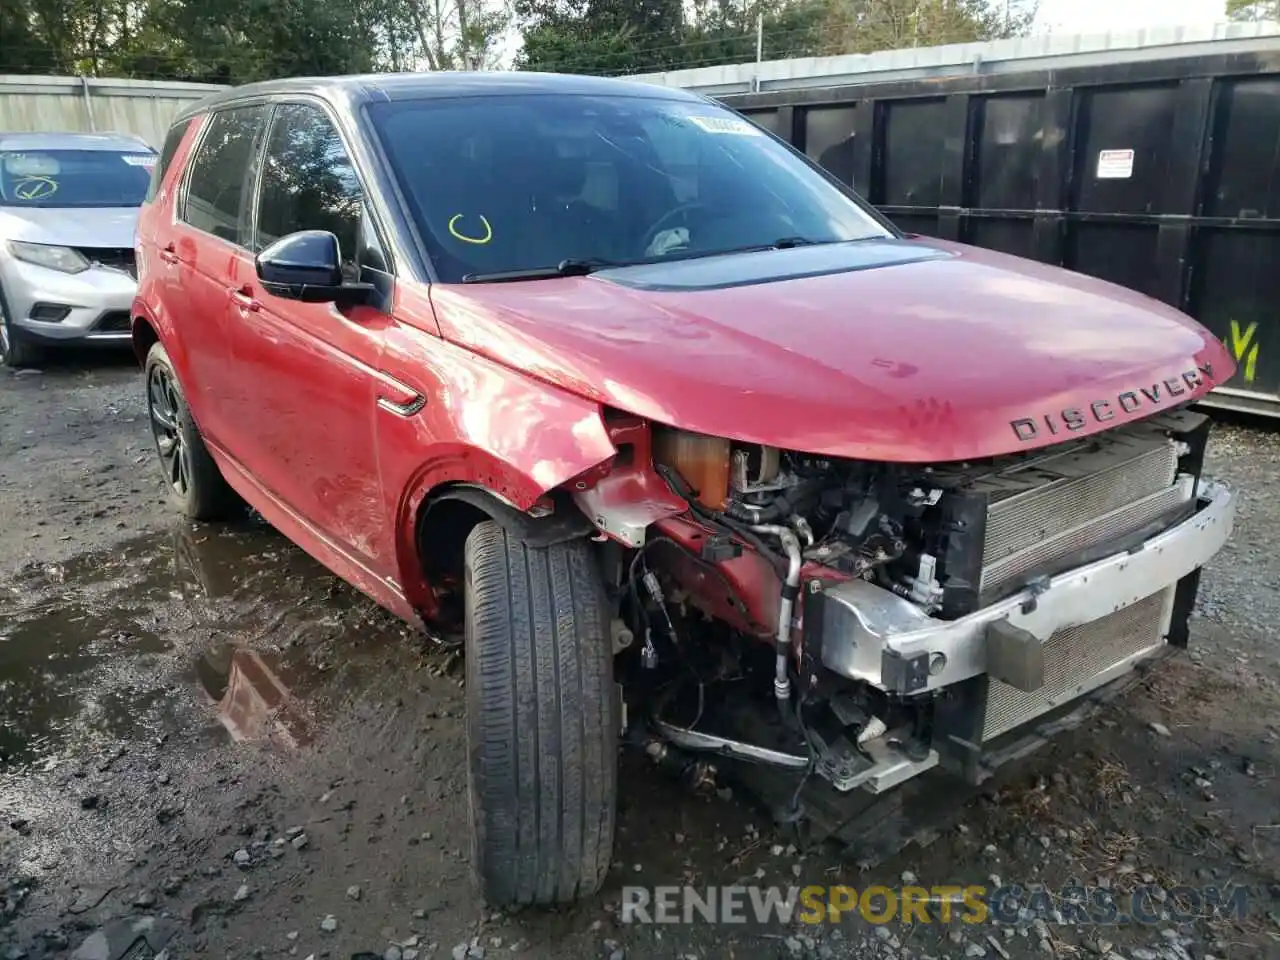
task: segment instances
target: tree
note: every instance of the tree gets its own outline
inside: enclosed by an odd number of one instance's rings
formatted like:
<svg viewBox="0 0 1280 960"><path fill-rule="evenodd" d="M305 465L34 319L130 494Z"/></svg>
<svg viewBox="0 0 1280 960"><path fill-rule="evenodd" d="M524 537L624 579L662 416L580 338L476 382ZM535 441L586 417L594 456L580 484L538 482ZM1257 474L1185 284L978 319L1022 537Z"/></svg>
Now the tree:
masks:
<svg viewBox="0 0 1280 960"><path fill-rule="evenodd" d="M0 37L4 38L0 46L0 73L12 72L50 74L60 73L63 67L59 53L50 45L48 37L39 30L30 12L27 0L0 0Z"/></svg>
<svg viewBox="0 0 1280 960"><path fill-rule="evenodd" d="M523 30L524 45L516 64L524 69L607 74L636 72L642 69L658 69L679 59L684 35L683 7L679 0L517 0L515 7L517 19Z"/></svg>
<svg viewBox="0 0 1280 960"><path fill-rule="evenodd" d="M695 0L687 42L688 56L682 66L705 66L753 61L756 56L758 26L763 26L763 59L781 59L813 55L820 47L823 22L828 14L829 0L775 0L744 4L735 0Z"/></svg>
<svg viewBox="0 0 1280 960"><path fill-rule="evenodd" d="M510 24L509 0L24 0L0 0L0 72L74 74L236 83L267 78L393 70L493 67L501 55L499 45Z"/></svg>
<svg viewBox="0 0 1280 960"><path fill-rule="evenodd" d="M929 46L992 40L1024 35L1029 29L1037 11L1019 2L1016 13L1013 4L989 0L836 0L829 4L818 52L825 55L870 52L916 46Z"/></svg>
<svg viewBox="0 0 1280 960"><path fill-rule="evenodd" d="M1280 21L1280 0L1226 0L1226 13L1231 20L1252 22L1267 21Z"/></svg>
<svg viewBox="0 0 1280 960"><path fill-rule="evenodd" d="M616 0L518 0L517 11L525 46L516 64L522 68L585 73L622 74L746 62L756 59L758 38L765 59L838 54L995 39L1026 34L1036 13L1024 0L692 0L683 11L671 0L640 0L629 4Z"/></svg>

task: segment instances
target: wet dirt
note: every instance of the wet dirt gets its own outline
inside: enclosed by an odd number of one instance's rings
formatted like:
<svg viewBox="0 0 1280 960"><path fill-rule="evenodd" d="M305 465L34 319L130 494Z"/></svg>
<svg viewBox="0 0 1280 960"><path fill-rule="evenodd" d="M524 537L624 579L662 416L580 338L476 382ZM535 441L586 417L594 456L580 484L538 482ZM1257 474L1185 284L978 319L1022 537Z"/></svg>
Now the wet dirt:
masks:
<svg viewBox="0 0 1280 960"><path fill-rule="evenodd" d="M470 955L556 957L1123 957L1127 959L1280 956L1280 673L1273 625L1280 616L1280 558L1272 546L1280 530L1280 439L1266 426L1228 424L1214 440L1211 470L1246 493L1237 535L1206 574L1189 656L1181 653L1084 728L1062 738L961 811L958 826L887 864L862 872L827 848L797 850L794 837L738 794L692 796L625 756L615 869L603 894L573 908L495 916L476 901L469 886L461 661L453 644L420 635L361 597L261 522L214 527L181 523L166 504L145 427L139 374L129 365L91 356L29 376L0 378L0 956L66 956L96 937L110 955L149 922L138 955L347 957L362 952L404 960ZM940 922L873 926L850 914L842 924L622 924L618 909L624 885L833 884L1044 884L1057 893L1072 880L1122 891L1154 884L1167 893L1151 923L1102 926L1067 922L1071 915L980 926ZM1206 904L1175 906L1189 888L1248 888L1245 917L1218 917Z"/></svg>
<svg viewBox="0 0 1280 960"><path fill-rule="evenodd" d="M298 697L314 689L331 665L307 660L300 635L322 633L327 623L346 629L350 598L333 590L326 598L325 571L259 522L208 530L175 522L172 531L125 540L118 549L21 570L10 587L10 624L0 632L0 693L11 706L0 748L0 771L22 769L98 741L167 736L182 730L193 687L201 688L217 719L235 740L252 739L264 723L246 713L294 712ZM274 638L261 650L253 649L268 631ZM355 669L355 658L343 662L345 672Z"/></svg>

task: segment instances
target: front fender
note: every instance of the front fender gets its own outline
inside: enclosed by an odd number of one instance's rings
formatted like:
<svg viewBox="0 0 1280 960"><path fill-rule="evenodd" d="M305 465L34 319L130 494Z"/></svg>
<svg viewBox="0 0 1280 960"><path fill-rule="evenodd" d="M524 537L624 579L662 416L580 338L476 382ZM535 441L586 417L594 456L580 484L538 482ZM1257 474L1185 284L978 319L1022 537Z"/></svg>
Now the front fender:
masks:
<svg viewBox="0 0 1280 960"><path fill-rule="evenodd" d="M522 541L534 547L545 547L579 538L595 533L595 527L567 496L554 492L546 500L550 512L540 512L536 515L521 511L503 499L483 488L464 485L455 485L442 489L434 488L417 515L425 519L425 513L441 503L460 502L475 507L490 517Z"/></svg>
<svg viewBox="0 0 1280 960"><path fill-rule="evenodd" d="M427 403L418 414L407 417L379 409L376 425L383 483L389 499L387 512L394 518L398 567L405 594L416 607L430 615L436 601L419 559L416 533L420 512L428 499L446 489L470 487L487 491L519 513L525 513L552 491L616 455L598 404L490 362L454 345L403 326L388 337L384 358L386 373L421 393Z"/></svg>
<svg viewBox="0 0 1280 960"><path fill-rule="evenodd" d="M396 552L401 581L406 597L429 618L435 611L436 598L421 561L417 534L419 517L432 500L448 497L458 499L464 489L479 498L488 498L507 508L511 514L522 515L564 482L613 456L614 450L611 444L602 449L588 448L572 461L563 461L553 473L536 473L510 460L501 459L492 452L472 446L448 444L420 465L406 484L396 510ZM484 502L477 500L474 504L491 513Z"/></svg>

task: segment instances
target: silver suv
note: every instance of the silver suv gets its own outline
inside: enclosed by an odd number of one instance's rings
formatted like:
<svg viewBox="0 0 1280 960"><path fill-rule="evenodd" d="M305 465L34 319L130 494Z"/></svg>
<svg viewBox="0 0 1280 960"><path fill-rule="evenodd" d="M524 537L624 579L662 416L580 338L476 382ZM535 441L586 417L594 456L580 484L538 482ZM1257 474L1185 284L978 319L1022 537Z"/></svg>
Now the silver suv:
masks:
<svg viewBox="0 0 1280 960"><path fill-rule="evenodd" d="M122 135L63 133L0 134L0 364L17 367L38 362L43 346L67 343L129 343L130 307L136 288L134 241L138 209L145 197L157 158L155 151L140 138Z"/></svg>

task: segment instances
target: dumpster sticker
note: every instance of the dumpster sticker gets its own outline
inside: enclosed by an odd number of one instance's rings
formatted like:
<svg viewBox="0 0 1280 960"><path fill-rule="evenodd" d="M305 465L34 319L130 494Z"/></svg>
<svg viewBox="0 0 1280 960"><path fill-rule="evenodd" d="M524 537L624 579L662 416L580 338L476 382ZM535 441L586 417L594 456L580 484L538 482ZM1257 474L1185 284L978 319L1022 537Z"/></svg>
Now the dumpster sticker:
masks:
<svg viewBox="0 0 1280 960"><path fill-rule="evenodd" d="M1243 378L1246 383L1252 383L1255 378L1259 347L1254 338L1258 325L1256 321L1250 323L1242 331L1240 323L1234 319L1230 321L1231 335L1229 347L1233 356L1240 366Z"/></svg>
<svg viewBox="0 0 1280 960"><path fill-rule="evenodd" d="M1099 155L1096 175L1098 179L1127 179L1132 177L1136 152L1132 149L1112 149L1100 151Z"/></svg>

